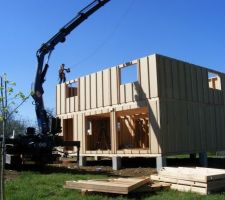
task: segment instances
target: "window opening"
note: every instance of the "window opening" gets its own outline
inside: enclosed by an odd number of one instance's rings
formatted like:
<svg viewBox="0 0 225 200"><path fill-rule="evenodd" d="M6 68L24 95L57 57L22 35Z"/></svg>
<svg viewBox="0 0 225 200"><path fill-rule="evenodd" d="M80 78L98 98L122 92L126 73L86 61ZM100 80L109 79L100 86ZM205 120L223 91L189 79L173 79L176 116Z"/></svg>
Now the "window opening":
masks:
<svg viewBox="0 0 225 200"><path fill-rule="evenodd" d="M137 64L132 64L134 65L129 65L125 67L120 68L120 83L121 85L134 82L138 81L137 68Z"/></svg>
<svg viewBox="0 0 225 200"><path fill-rule="evenodd" d="M78 92L78 82L74 82L67 85L67 98L68 98L72 97L77 96Z"/></svg>
<svg viewBox="0 0 225 200"><path fill-rule="evenodd" d="M219 90L221 90L221 80L219 74L210 72L208 72L208 84L209 88Z"/></svg>

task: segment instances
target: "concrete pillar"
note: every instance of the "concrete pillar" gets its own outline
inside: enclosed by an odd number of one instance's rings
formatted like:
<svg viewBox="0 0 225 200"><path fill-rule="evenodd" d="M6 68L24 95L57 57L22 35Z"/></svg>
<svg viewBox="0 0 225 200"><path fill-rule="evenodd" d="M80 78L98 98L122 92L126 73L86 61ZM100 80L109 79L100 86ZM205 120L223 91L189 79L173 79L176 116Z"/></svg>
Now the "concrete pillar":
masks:
<svg viewBox="0 0 225 200"><path fill-rule="evenodd" d="M113 156L112 159L112 166L113 170L117 170L121 169L122 165L122 161L121 157Z"/></svg>
<svg viewBox="0 0 225 200"><path fill-rule="evenodd" d="M86 157L82 156L80 156L79 161L79 166L86 166Z"/></svg>
<svg viewBox="0 0 225 200"><path fill-rule="evenodd" d="M161 168L162 168L166 166L166 157L164 156L159 156L157 157L156 158L156 168L158 172Z"/></svg>
<svg viewBox="0 0 225 200"><path fill-rule="evenodd" d="M207 167L208 165L208 163L207 152L200 152L199 155L199 162L202 167Z"/></svg>
<svg viewBox="0 0 225 200"><path fill-rule="evenodd" d="M101 157L99 156L95 156L94 159L96 161L100 161L101 159Z"/></svg>

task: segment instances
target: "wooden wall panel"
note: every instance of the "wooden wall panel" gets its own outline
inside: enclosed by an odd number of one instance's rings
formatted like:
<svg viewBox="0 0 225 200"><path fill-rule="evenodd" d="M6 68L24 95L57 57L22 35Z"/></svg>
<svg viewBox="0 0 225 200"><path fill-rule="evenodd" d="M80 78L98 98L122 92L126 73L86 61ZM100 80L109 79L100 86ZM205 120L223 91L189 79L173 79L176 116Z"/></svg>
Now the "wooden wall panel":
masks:
<svg viewBox="0 0 225 200"><path fill-rule="evenodd" d="M57 115L61 114L61 89L59 88L61 88L59 84L56 86L56 113Z"/></svg>
<svg viewBox="0 0 225 200"><path fill-rule="evenodd" d="M194 141L195 139L195 150L196 152L200 152L201 150L201 145L202 147L201 142L202 144L201 137L200 127L199 124L200 124L199 117L199 105L195 103L193 103L193 109L194 119L193 117L194 121L193 123L194 127L195 136Z"/></svg>
<svg viewBox="0 0 225 200"><path fill-rule="evenodd" d="M167 111L167 105L165 101L161 100L159 102L160 119L160 128L161 140L159 141L159 145L162 152L162 153L169 152L169 150L168 137L169 137L167 129L168 119L167 114L168 116ZM149 132L149 141L151 141L151 135ZM150 147L150 154L151 152L151 145Z"/></svg>
<svg viewBox="0 0 225 200"><path fill-rule="evenodd" d="M133 84L132 83L129 83L124 85L125 87L125 101L126 103L134 101L133 100Z"/></svg>
<svg viewBox="0 0 225 200"><path fill-rule="evenodd" d="M173 90L172 75L172 69L171 60L167 59L166 58L164 63L165 65L165 75L166 85L165 89L166 91L166 97L170 99L173 98Z"/></svg>
<svg viewBox="0 0 225 200"><path fill-rule="evenodd" d="M141 90L142 92L141 87L139 83L140 82L135 82L133 83L132 84L133 89L132 87L133 95L133 101L140 101L141 99Z"/></svg>
<svg viewBox="0 0 225 200"><path fill-rule="evenodd" d="M208 92L209 96L209 103L212 104L214 103L214 89L210 88L209 88Z"/></svg>
<svg viewBox="0 0 225 200"><path fill-rule="evenodd" d="M192 88L192 101L197 102L198 100L198 92L197 88L198 90L197 85L197 73L196 69L192 64L190 67L191 74Z"/></svg>
<svg viewBox="0 0 225 200"><path fill-rule="evenodd" d="M125 103L125 97L126 99L125 92L125 85L120 85L120 91L119 89L120 93L120 103Z"/></svg>
<svg viewBox="0 0 225 200"><path fill-rule="evenodd" d="M75 112L76 112L80 110L79 107L79 98L80 97L76 96L74 98L75 103L74 103L75 105L74 110L75 108Z"/></svg>
<svg viewBox="0 0 225 200"><path fill-rule="evenodd" d="M187 93L186 88L186 84L185 86L186 81L185 66L183 65L186 65L182 62L178 62L177 65L178 63L178 82L179 96L181 100L187 99L186 98L187 95L185 94Z"/></svg>
<svg viewBox="0 0 225 200"><path fill-rule="evenodd" d="M92 74L91 75L91 108L96 108L97 106L97 80L96 76L97 77L96 73Z"/></svg>
<svg viewBox="0 0 225 200"><path fill-rule="evenodd" d="M219 106L220 114L219 119L220 117L220 125L221 123L220 128L220 135L221 145L221 149L219 150L224 150L225 142L225 133L224 135L225 131L225 116L224 118L225 114L225 106Z"/></svg>
<svg viewBox="0 0 225 200"><path fill-rule="evenodd" d="M86 75L88 76L85 76L85 94L86 98L85 96L86 101L86 105L85 109L90 109L91 107L91 86L90 75Z"/></svg>
<svg viewBox="0 0 225 200"><path fill-rule="evenodd" d="M178 70L178 62L176 60L172 60L171 62L172 68L172 77L171 75L173 90L173 96L175 99L179 99L180 97L179 85Z"/></svg>
<svg viewBox="0 0 225 200"><path fill-rule="evenodd" d="M162 56L157 55L156 57L157 67L157 72L158 88L158 93L160 98L165 98L166 96L166 81L164 60Z"/></svg>
<svg viewBox="0 0 225 200"><path fill-rule="evenodd" d="M160 128L158 122L158 117L159 113L157 103L159 102L155 101L149 101L149 114L150 130L150 148L151 153L159 153L159 150L158 139L160 136Z"/></svg>
<svg viewBox="0 0 225 200"><path fill-rule="evenodd" d="M113 67L112 69L111 67L111 89L110 87L111 91L111 101L112 105L118 104L118 91L119 93L118 88L118 69L117 67Z"/></svg>
<svg viewBox="0 0 225 200"><path fill-rule="evenodd" d="M206 135L206 116L204 114L204 106L205 105L201 104L197 106L199 106L199 125L200 129L201 141L201 150L202 152L207 150Z"/></svg>
<svg viewBox="0 0 225 200"><path fill-rule="evenodd" d="M70 104L70 112L74 112L75 110L75 97L71 97L69 98Z"/></svg>
<svg viewBox="0 0 225 200"><path fill-rule="evenodd" d="M198 102L202 102L200 103L204 102L203 99L204 95L203 88L203 81L202 72L202 68L196 66L197 78L197 84L198 98Z"/></svg>
<svg viewBox="0 0 225 200"><path fill-rule="evenodd" d="M148 61L148 57L144 57L146 58L141 58L139 61L139 79L142 90L142 94L143 93L142 99L145 99L150 97L149 92L149 70Z"/></svg>
<svg viewBox="0 0 225 200"><path fill-rule="evenodd" d="M220 76L221 78L221 84L223 95L223 105L225 105L225 74L221 74Z"/></svg>
<svg viewBox="0 0 225 200"><path fill-rule="evenodd" d="M97 72L97 107L102 107L103 105L103 83L102 70L101 72Z"/></svg>
<svg viewBox="0 0 225 200"><path fill-rule="evenodd" d="M79 133L78 124L78 118L76 113L73 118L73 124L74 130L74 134L73 138L77 141L78 141L78 131Z"/></svg>
<svg viewBox="0 0 225 200"><path fill-rule="evenodd" d="M65 99L66 95L66 84L64 83L60 85L61 91L61 96L60 94L61 98L60 96L61 102L61 114L65 114L66 108L66 97Z"/></svg>
<svg viewBox="0 0 225 200"><path fill-rule="evenodd" d="M86 90L85 81L85 77L80 77L79 82L80 92L79 96L80 110L84 110L86 109L85 105L86 107L86 93L85 88Z"/></svg>
<svg viewBox="0 0 225 200"><path fill-rule="evenodd" d="M111 80L110 69L105 69L107 70L103 70L103 93L104 101L103 99L104 105L104 106L108 106L111 105Z"/></svg>
<svg viewBox="0 0 225 200"><path fill-rule="evenodd" d="M167 140L168 139L167 143L169 144L169 151L167 152L176 152L177 146L177 142L176 138L177 140L176 132L174 131L175 125L175 121L174 119L175 117L174 104L168 102L170 101L167 101L168 115L168 121L167 128L168 136Z"/></svg>
<svg viewBox="0 0 225 200"><path fill-rule="evenodd" d="M203 89L203 101L204 103L208 103L209 101L209 89L208 78L208 74L207 69L203 68L202 69L202 75Z"/></svg>
<svg viewBox="0 0 225 200"><path fill-rule="evenodd" d="M82 141L82 151L84 152L86 147L85 126L84 114L73 112L83 111L89 109L88 114L96 114L105 113L114 108L118 111L149 105L149 127L149 149L152 154L157 153L170 154L206 151L225 150L225 75L220 73L221 79L222 91L209 88L208 79L208 72L210 70L177 60L158 55L148 56L139 60L138 70L140 82L130 83L119 85L119 75L118 71L121 66L108 69L79 78L78 96L66 98L66 84L57 85L56 89L57 93L56 98L56 103L57 115L63 114L62 117L73 116L64 114L74 113L74 139ZM154 101L151 99L159 96L158 100ZM126 119L123 126L128 125ZM114 105L106 108L103 107ZM115 143L114 146L113 150L115 151ZM132 137L127 138L132 140Z"/></svg>
<svg viewBox="0 0 225 200"><path fill-rule="evenodd" d="M66 98L65 100L66 104L66 113L70 113L70 98Z"/></svg>
<svg viewBox="0 0 225 200"><path fill-rule="evenodd" d="M185 63L185 72L186 80L185 78L186 82L186 98L188 101L192 101L193 100L192 87L191 71L191 69L187 63Z"/></svg>
<svg viewBox="0 0 225 200"><path fill-rule="evenodd" d="M149 74L148 78L149 76L150 92L150 96L151 98L158 97L158 83L157 68L156 59L156 55L153 55L148 57Z"/></svg>
<svg viewBox="0 0 225 200"><path fill-rule="evenodd" d="M214 111L215 113L215 133L217 144L216 143L216 148L221 149L222 149L223 144L222 144L221 140L222 142L221 127L222 129L221 125L220 112L220 106L216 106Z"/></svg>

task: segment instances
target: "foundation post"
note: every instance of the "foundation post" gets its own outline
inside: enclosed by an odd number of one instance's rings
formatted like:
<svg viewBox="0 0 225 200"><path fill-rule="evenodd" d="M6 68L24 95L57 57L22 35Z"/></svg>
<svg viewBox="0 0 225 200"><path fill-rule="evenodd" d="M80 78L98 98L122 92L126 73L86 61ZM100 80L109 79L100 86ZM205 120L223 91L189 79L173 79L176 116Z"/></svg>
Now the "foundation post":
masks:
<svg viewBox="0 0 225 200"><path fill-rule="evenodd" d="M164 156L159 156L157 157L156 158L156 167L157 171L161 170L162 168L166 166L166 157Z"/></svg>
<svg viewBox="0 0 225 200"><path fill-rule="evenodd" d="M99 156L95 156L94 159L96 161L100 161L101 159L101 157Z"/></svg>
<svg viewBox="0 0 225 200"><path fill-rule="evenodd" d="M199 155L199 162L202 167L207 167L208 165L208 163L207 152L200 152Z"/></svg>
<svg viewBox="0 0 225 200"><path fill-rule="evenodd" d="M121 169L122 165L122 161L121 157L113 156L112 159L112 166L113 170L117 170Z"/></svg>
<svg viewBox="0 0 225 200"><path fill-rule="evenodd" d="M86 166L86 157L84 156L80 156L79 161L79 166Z"/></svg>

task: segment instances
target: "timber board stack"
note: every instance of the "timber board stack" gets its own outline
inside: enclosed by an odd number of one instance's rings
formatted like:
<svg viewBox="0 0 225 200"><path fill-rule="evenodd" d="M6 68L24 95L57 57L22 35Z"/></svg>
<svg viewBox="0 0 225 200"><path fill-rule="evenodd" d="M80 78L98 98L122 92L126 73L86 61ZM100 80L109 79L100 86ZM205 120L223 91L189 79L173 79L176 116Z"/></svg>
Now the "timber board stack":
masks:
<svg viewBox="0 0 225 200"><path fill-rule="evenodd" d="M156 181L168 183L172 184L170 188L175 190L189 192L193 192L198 193L204 195L208 194L212 192L224 190L225 188L225 170L221 169L207 168L198 167L194 168L180 167L177 168L173 167L165 167L160 170L157 175L151 175L151 180Z"/></svg>
<svg viewBox="0 0 225 200"><path fill-rule="evenodd" d="M88 180L68 181L65 182L64 188L71 189L77 189L83 191L99 192L110 193L123 194L127 194L132 191L144 185L149 183L150 181L149 177L137 177L135 178L124 178L108 179Z"/></svg>

